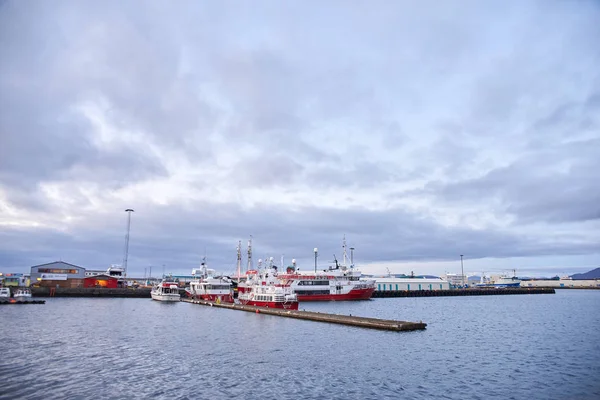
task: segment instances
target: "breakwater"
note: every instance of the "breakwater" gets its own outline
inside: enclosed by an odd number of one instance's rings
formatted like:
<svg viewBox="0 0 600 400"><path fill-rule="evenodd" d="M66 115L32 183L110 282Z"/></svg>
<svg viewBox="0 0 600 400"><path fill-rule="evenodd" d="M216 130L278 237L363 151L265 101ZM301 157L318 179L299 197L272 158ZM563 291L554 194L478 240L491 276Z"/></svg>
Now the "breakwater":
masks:
<svg viewBox="0 0 600 400"><path fill-rule="evenodd" d="M334 314L307 311L293 310L287 310L226 303L219 304L214 302L200 300L182 299L183 302L208 306L218 307L233 310L264 314L282 317L346 325L358 327L382 330L399 331L407 331L422 330L426 329L427 324L422 322L413 322L362 317L358 316Z"/></svg>
<svg viewBox="0 0 600 400"><path fill-rule="evenodd" d="M513 295L536 294L555 294L555 288L486 288L484 289L458 289L444 290L396 291L374 291L372 298L410 297L432 297L455 296L470 296L493 295Z"/></svg>

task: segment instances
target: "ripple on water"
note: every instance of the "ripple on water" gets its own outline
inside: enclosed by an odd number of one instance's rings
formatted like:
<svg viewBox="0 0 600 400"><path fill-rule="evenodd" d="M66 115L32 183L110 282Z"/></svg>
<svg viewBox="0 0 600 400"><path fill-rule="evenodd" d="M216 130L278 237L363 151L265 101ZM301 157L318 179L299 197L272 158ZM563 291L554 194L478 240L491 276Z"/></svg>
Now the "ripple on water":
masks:
<svg viewBox="0 0 600 400"><path fill-rule="evenodd" d="M39 398L164 398L195 399L200 398L365 399L400 398L486 399L491 397L541 399L560 398L600 398L599 375L600 292L559 292L555 295L388 299L341 303L305 303L306 310L428 322L428 330L408 333L383 332L198 306L183 303L167 305L144 299L51 299L42 307L6 307L0 311L3 321L13 321L19 329L4 329L0 333L3 357L0 361L0 397L32 399Z"/></svg>

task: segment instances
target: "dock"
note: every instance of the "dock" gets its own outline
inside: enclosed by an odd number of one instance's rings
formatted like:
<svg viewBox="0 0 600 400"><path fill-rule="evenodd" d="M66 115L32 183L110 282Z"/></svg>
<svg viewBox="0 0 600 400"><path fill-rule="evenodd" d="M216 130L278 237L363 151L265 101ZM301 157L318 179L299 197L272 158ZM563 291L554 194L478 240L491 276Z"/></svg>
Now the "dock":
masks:
<svg viewBox="0 0 600 400"><path fill-rule="evenodd" d="M362 317L358 316L333 314L307 311L278 309L225 303L220 304L213 302L201 300L181 299L182 302L229 309L276 316L314 321L352 326L366 328L393 331L409 331L422 330L426 329L427 324L422 322L413 322Z"/></svg>
<svg viewBox="0 0 600 400"><path fill-rule="evenodd" d="M16 305L35 304L45 304L45 300L38 300L18 301L13 300L15 299L6 300L2 299L4 300L0 300L0 305Z"/></svg>
<svg viewBox="0 0 600 400"><path fill-rule="evenodd" d="M555 294L555 288L470 288L468 289L432 290L392 291L379 291L377 290L373 293L372 298L410 297L433 297L456 296L471 296L494 295L515 295L538 294Z"/></svg>

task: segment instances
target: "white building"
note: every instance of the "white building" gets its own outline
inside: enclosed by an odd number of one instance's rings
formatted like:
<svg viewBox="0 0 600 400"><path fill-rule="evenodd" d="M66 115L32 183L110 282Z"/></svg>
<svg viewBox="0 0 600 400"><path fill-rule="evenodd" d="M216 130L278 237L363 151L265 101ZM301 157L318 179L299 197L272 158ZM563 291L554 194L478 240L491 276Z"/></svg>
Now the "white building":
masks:
<svg viewBox="0 0 600 400"><path fill-rule="evenodd" d="M376 291L407 291L430 290L449 290L450 288L449 282L441 278L396 277L390 276L385 277L373 277L376 282Z"/></svg>
<svg viewBox="0 0 600 400"><path fill-rule="evenodd" d="M452 287L462 287L464 282L466 285L468 281L468 279L467 275L446 273L443 277Z"/></svg>
<svg viewBox="0 0 600 400"><path fill-rule="evenodd" d="M563 279L558 280L522 280L520 284L521 287L541 287L564 288L595 288L600 289L600 279L581 280Z"/></svg>

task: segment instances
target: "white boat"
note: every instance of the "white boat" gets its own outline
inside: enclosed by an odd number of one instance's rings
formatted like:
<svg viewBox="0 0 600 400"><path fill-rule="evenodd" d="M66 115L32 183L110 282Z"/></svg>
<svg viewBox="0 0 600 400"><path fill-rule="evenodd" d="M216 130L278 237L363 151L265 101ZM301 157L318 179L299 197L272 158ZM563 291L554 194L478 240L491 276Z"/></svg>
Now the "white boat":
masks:
<svg viewBox="0 0 600 400"><path fill-rule="evenodd" d="M197 278L190 282L189 296L193 298L221 303L234 303L233 288L231 280L225 277L219 277L215 276L215 270L207 268L205 260L203 260L200 270L193 270L192 275Z"/></svg>
<svg viewBox="0 0 600 400"><path fill-rule="evenodd" d="M179 288L177 283L169 280L163 279L161 282L154 285L151 291L151 296L153 300L169 302L176 302L180 301L180 297Z"/></svg>
<svg viewBox="0 0 600 400"><path fill-rule="evenodd" d="M292 266L288 267L286 272L278 274L278 278L286 282L290 285L292 290L298 297L298 301L335 301L358 300L366 300L370 299L376 288L376 283L374 279L362 279L360 271L354 266L353 257L351 257L349 267L346 266L347 256L347 247L345 237L343 238L343 262L341 266L335 259L335 267L331 266L327 269L318 271L297 271L295 260L292 261Z"/></svg>
<svg viewBox="0 0 600 400"><path fill-rule="evenodd" d="M31 300L32 295L30 289L28 288L18 288L14 294L13 296L16 301L19 302L27 301Z"/></svg>
<svg viewBox="0 0 600 400"><path fill-rule="evenodd" d="M0 299L9 299L11 295L10 290L10 288L6 287L0 287Z"/></svg>
<svg viewBox="0 0 600 400"><path fill-rule="evenodd" d="M298 310L298 299L297 295L293 293L289 284L278 279L277 276L277 268L272 265L272 257L271 262L268 268L260 273L254 269L247 272L247 279L242 284L243 291L239 292L238 297L239 304L245 305L292 310Z"/></svg>

